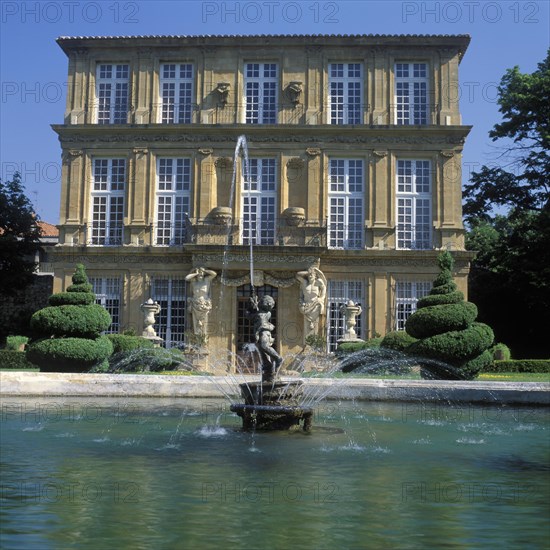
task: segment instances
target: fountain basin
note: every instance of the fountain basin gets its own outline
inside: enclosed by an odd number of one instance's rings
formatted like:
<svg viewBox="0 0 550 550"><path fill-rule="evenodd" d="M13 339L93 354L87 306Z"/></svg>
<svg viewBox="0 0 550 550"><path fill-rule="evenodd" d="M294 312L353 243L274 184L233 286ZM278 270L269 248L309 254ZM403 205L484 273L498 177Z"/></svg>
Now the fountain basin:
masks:
<svg viewBox="0 0 550 550"><path fill-rule="evenodd" d="M276 381L272 383L256 382L244 383L239 385L241 394L246 403L231 405L230 410L242 418L244 430L286 430L299 427L301 422L303 431L310 431L313 412L311 408L300 406L300 399L303 395L303 380L293 380L291 381Z"/></svg>

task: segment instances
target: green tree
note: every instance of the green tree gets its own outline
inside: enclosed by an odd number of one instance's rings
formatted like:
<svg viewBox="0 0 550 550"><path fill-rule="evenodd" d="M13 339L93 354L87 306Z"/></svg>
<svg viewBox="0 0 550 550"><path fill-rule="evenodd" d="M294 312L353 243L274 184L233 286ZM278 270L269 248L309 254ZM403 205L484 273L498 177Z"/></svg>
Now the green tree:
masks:
<svg viewBox="0 0 550 550"><path fill-rule="evenodd" d="M497 340L511 346L514 357L550 357L550 342L546 334L550 320L550 49L546 58L532 74L522 74L517 66L507 71L500 83L498 101L503 119L489 134L493 141L506 144L501 149L502 168L483 166L479 172L472 174L470 183L464 186L464 213L468 229L466 247L477 252L469 277L469 296L479 306L479 319L493 326Z"/></svg>
<svg viewBox="0 0 550 550"><path fill-rule="evenodd" d="M15 173L11 181L0 181L0 287L4 293L23 288L32 281L32 275L35 269L34 255L39 248L40 229L37 224L38 218L28 197L26 197L19 173Z"/></svg>
<svg viewBox="0 0 550 550"><path fill-rule="evenodd" d="M491 219L494 207L511 207L513 212L538 211L550 208L550 49L546 58L533 74L522 74L517 66L508 70L502 79L498 89L498 102L503 119L500 124L496 124L489 134L493 141L504 140L505 144L501 149L500 159L504 166L499 168L483 166L479 172L472 174L470 183L464 186L464 214L467 221L471 222L477 218Z"/></svg>

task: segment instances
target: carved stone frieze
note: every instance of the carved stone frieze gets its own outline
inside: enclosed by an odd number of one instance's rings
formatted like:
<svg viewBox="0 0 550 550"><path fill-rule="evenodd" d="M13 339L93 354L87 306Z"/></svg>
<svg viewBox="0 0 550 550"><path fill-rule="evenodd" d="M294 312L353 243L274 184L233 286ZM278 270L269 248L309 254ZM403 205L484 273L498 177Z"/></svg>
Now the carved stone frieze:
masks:
<svg viewBox="0 0 550 550"><path fill-rule="evenodd" d="M289 255L281 255L254 253L254 259L257 264L268 263L274 264L279 263L283 265L288 264L310 265L319 262L319 258L311 256ZM197 265L200 263L206 264L208 263L212 264L216 262L237 263L248 265L250 258L247 253L240 254L228 252L226 255L218 253L206 254L193 254L193 264Z"/></svg>
<svg viewBox="0 0 550 550"><path fill-rule="evenodd" d="M197 134L176 134L156 135L144 134L76 135L61 135L59 140L63 143L125 143L142 142L155 143L164 142L168 143L183 142L193 143L206 141L215 143L226 142L235 143L235 136L226 134L206 135L195 133ZM373 136L352 134L348 135L337 134L322 137L322 142L327 143L358 144L378 144L397 145L401 144L422 145L442 145L446 144L461 145L465 142L464 136L448 135L444 136L414 135L388 136L377 135ZM319 143L319 137L314 135L286 134L279 135L255 135L248 138L249 143ZM309 148L305 150L309 156L318 156L322 151L318 148Z"/></svg>
<svg viewBox="0 0 550 550"><path fill-rule="evenodd" d="M280 288L288 288L296 283L296 279L292 274L285 276L278 276L259 270L254 270L254 286L258 287L267 284ZM245 272L236 277L230 277L224 276L221 280L222 284L226 286L235 287L241 286L246 284L250 284L250 272Z"/></svg>

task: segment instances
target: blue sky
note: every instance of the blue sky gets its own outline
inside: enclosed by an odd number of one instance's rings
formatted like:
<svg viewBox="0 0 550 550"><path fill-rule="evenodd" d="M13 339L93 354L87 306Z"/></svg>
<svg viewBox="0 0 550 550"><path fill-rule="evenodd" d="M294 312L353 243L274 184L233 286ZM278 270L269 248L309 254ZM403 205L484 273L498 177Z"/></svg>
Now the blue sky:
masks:
<svg viewBox="0 0 550 550"><path fill-rule="evenodd" d="M471 34L472 41L460 68L460 88L463 123L474 126L466 144L463 161L463 181L468 177L468 172L484 163L495 163L495 145L488 139L488 132L500 118L496 101L496 87L507 68L518 65L523 72L532 72L544 58L550 41L549 1L464 1L444 2L343 0L337 1L312 0L170 1L15 1L1 0L0 79L1 83L0 120L0 178L9 178L16 169L20 171L28 194L43 220L58 223L61 167L59 142L49 125L63 122L67 58L54 41L59 36L108 35L295 34Z"/></svg>

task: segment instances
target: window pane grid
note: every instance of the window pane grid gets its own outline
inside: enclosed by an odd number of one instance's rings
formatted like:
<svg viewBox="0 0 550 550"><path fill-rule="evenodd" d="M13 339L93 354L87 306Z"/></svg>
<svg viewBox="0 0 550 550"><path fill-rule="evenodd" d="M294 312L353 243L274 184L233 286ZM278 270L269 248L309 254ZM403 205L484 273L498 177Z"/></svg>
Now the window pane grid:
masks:
<svg viewBox="0 0 550 550"><path fill-rule="evenodd" d="M361 63L332 63L329 67L329 86L330 124L361 124L363 86L362 67Z"/></svg>
<svg viewBox="0 0 550 550"><path fill-rule="evenodd" d="M426 160L402 160L397 161L397 248L402 249L430 249L432 245L431 182L431 162Z"/></svg>
<svg viewBox="0 0 550 550"><path fill-rule="evenodd" d="M104 307L111 316L112 323L104 333L118 333L120 330L120 313L122 282L120 277L109 277L105 278L99 277L90 277L89 281L92 286L92 290L96 295L96 303Z"/></svg>
<svg viewBox="0 0 550 550"><path fill-rule="evenodd" d="M97 66L96 79L97 119L98 124L124 124L128 122L129 100L129 65L123 64L117 65L105 64L101 64Z"/></svg>
<svg viewBox="0 0 550 550"><path fill-rule="evenodd" d="M193 82L194 80L192 64L161 64L160 92L161 98L161 123L177 123L186 124L192 122L193 106Z"/></svg>
<svg viewBox="0 0 550 550"><path fill-rule="evenodd" d="M432 283L428 281L397 281L395 289L395 330L405 330L406 321L410 315L416 311L418 300L428 295L432 287Z"/></svg>
<svg viewBox="0 0 550 550"><path fill-rule="evenodd" d="M126 175L126 159L93 159L93 176L91 206L91 226L90 245L115 246L123 244L124 202Z"/></svg>
<svg viewBox="0 0 550 550"><path fill-rule="evenodd" d="M363 248L364 202L364 170L363 161L359 159L331 159L329 163L329 248L358 249Z"/></svg>
<svg viewBox="0 0 550 550"><path fill-rule="evenodd" d="M251 239L254 244L265 245L273 245L275 241L276 225L276 192L277 186L276 177L276 160L268 158L254 158L249 160L249 176L243 182L242 239L242 244L250 244ZM244 163L242 167L244 173Z"/></svg>
<svg viewBox="0 0 550 550"><path fill-rule="evenodd" d="M276 64L268 63L246 63L245 68L245 122L252 124L275 124L277 120L278 69Z"/></svg>
<svg viewBox="0 0 550 550"><path fill-rule="evenodd" d="M429 123L428 116L428 72L426 63L395 63L395 89L396 123L399 125L424 125Z"/></svg>
<svg viewBox="0 0 550 550"><path fill-rule="evenodd" d="M190 206L191 160L187 158L158 158L157 183L156 237L156 244L161 246L180 245L185 243Z"/></svg>
<svg viewBox="0 0 550 550"><path fill-rule="evenodd" d="M327 292L328 305L327 312L327 340L329 352L335 352L337 345L337 340L343 336L345 329L345 322L344 317L340 311L340 306L351 300L361 305L365 310L364 291L364 285L362 281L339 281L329 280ZM364 310L357 318L357 323L355 329L358 337L361 338L363 334L363 320Z"/></svg>
<svg viewBox="0 0 550 550"><path fill-rule="evenodd" d="M158 302L161 307L160 313L155 316L157 321L154 327L158 336L164 340L164 346L168 348L180 346L184 341L186 317L186 283L185 279L170 278L152 278L151 297L154 301Z"/></svg>

